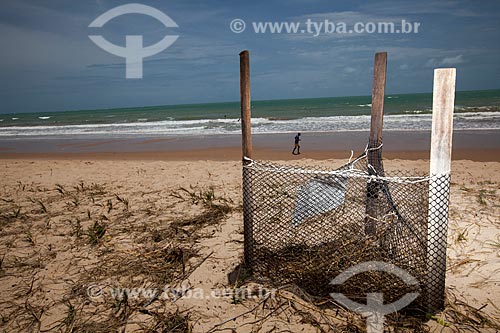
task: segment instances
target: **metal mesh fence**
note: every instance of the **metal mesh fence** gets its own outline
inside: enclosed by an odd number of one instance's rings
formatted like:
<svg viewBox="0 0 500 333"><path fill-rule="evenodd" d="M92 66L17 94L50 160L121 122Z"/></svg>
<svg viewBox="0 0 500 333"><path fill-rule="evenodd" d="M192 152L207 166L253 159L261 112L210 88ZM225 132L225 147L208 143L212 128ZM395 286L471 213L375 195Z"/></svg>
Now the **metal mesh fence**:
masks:
<svg viewBox="0 0 500 333"><path fill-rule="evenodd" d="M253 161L243 167L245 259L255 278L278 284L294 283L313 295L325 296L332 292L340 292L353 299L364 299L369 292L383 292L386 303L395 301L408 292L418 292L420 295L411 307L426 310L438 310L443 303L446 250L447 215L449 195L449 175L410 177L401 172L385 177L368 165L366 155L336 170L300 167ZM331 285L330 281L351 266L368 261L381 261L393 264L405 270L419 281L419 286L407 286L394 276L380 272L366 272L350 279L341 286Z"/></svg>

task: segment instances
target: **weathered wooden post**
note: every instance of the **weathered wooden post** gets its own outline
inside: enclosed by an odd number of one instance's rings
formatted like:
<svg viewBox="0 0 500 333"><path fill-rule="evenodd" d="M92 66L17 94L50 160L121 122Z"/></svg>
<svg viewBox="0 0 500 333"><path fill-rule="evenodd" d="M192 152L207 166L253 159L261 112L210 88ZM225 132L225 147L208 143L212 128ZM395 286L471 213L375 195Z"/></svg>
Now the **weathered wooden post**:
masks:
<svg viewBox="0 0 500 333"><path fill-rule="evenodd" d="M368 164L374 168L368 168L369 174L374 175L374 174L383 175L384 171L381 161L382 156L381 152L383 121L384 103L386 80L387 56L386 52L375 53L374 68L374 75L372 91L372 103L370 133L367 156ZM380 185L374 182L368 182L367 187L365 230L366 235L376 235L376 203L380 189Z"/></svg>
<svg viewBox="0 0 500 333"><path fill-rule="evenodd" d="M446 265L446 253L449 199L450 191L450 179L452 144L454 102L455 94L456 68L444 68L434 70L432 134L431 139L430 170L428 223L427 246L427 264L426 299L428 310L432 312L438 311L444 307Z"/></svg>
<svg viewBox="0 0 500 333"><path fill-rule="evenodd" d="M252 187L251 170L244 167L249 164L252 154L251 121L251 108L250 85L250 73L249 52L246 49L239 54L240 58L240 91L241 113L242 143L243 182L243 208L244 230L244 258L246 266L251 270L253 254L253 224L252 201Z"/></svg>
<svg viewBox="0 0 500 333"><path fill-rule="evenodd" d="M252 158L252 150L251 127L251 108L250 85L250 72L249 53L246 49L240 53L240 90L241 112L242 140L242 151L243 163L245 163L244 157Z"/></svg>

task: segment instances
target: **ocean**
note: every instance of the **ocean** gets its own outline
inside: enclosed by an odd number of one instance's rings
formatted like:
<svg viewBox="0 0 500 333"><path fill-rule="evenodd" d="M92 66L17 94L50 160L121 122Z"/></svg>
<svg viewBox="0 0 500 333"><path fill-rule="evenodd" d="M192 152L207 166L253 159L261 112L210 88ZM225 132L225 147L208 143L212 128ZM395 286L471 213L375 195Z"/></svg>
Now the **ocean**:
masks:
<svg viewBox="0 0 500 333"><path fill-rule="evenodd" d="M30 113L0 114L0 138L16 139L31 138L112 138L174 136L198 136L240 133L239 102L143 107L136 108ZM258 101L252 102L252 130L254 134L262 134L300 132L330 132L367 131L370 125L371 96L344 97ZM490 130L500 129L500 90L456 92L454 126L455 130ZM432 117L431 113L432 93L386 95L385 103L384 131L425 131L431 129Z"/></svg>

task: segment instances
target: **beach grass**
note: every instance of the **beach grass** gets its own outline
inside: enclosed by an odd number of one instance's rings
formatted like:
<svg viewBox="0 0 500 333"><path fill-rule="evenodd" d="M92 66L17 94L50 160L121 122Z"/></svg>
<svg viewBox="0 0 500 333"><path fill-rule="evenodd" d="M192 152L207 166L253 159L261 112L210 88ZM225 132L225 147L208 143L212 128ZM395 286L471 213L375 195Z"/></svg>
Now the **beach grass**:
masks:
<svg viewBox="0 0 500 333"><path fill-rule="evenodd" d="M96 165L75 161L52 163L37 162L36 168L27 162L14 162L4 163L33 176L19 176L19 170L4 184L0 202L0 286L2 294L0 305L0 331L108 332L117 331L158 332L205 332L250 330L264 332L275 331L362 332L366 331L366 321L361 315L346 309L329 298L317 298L295 285L276 285L272 283L256 282L246 269L240 272L231 284L226 275L242 262L243 249L240 166L237 162L180 163L169 165L159 162L146 165L136 162L123 163L123 169L112 169L113 164L90 162ZM436 314L413 316L397 313L387 317L387 328L397 332L493 332L499 329L500 312L494 295L466 294L477 290L484 291L493 287L495 273L488 261L498 255L500 240L495 232L500 209L494 205L499 181L490 175L482 185L478 175L475 185L458 179L452 187L448 269L448 286L445 310ZM251 298L234 295L227 298L203 300L183 299L183 293L196 288L235 290L239 288L271 290L277 286L276 293ZM112 296L108 289L112 287L143 287L153 291L144 297ZM88 295L91 286L100 286L102 293L95 298ZM49 170L49 164L54 176L40 180L40 169ZM90 173L67 176L67 171L78 167ZM170 299L160 297L166 285L169 289ZM134 177L129 184L120 181L130 174ZM477 279L475 272L481 273L484 279ZM168 179L159 185L157 179ZM462 281L468 281L466 287L461 286ZM109 169L112 175L100 171ZM479 202L480 193L485 204ZM479 304L473 301L477 296Z"/></svg>

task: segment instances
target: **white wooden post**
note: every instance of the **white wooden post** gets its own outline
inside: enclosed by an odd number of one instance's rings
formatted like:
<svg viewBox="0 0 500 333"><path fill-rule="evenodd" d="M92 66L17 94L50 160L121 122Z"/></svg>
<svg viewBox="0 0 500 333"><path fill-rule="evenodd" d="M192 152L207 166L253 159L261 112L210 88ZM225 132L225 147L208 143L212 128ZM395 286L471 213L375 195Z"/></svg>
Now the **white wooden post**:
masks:
<svg viewBox="0 0 500 333"><path fill-rule="evenodd" d="M432 134L431 139L430 172L429 195L428 231L427 244L427 277L425 295L428 310L432 312L441 310L444 305L444 301L446 266L446 257L448 213L450 186L450 178L452 143L454 102L455 94L456 68L445 68L434 70Z"/></svg>
<svg viewBox="0 0 500 333"><path fill-rule="evenodd" d="M455 91L456 68L444 68L442 69L435 69L434 76L433 103L433 119L432 126L431 147L430 170L430 174L449 174L451 165L452 136L453 130L453 118Z"/></svg>

